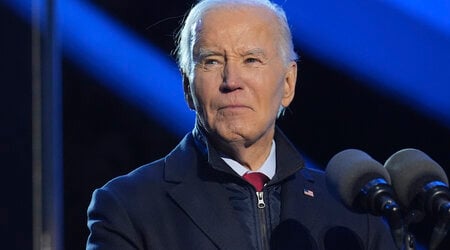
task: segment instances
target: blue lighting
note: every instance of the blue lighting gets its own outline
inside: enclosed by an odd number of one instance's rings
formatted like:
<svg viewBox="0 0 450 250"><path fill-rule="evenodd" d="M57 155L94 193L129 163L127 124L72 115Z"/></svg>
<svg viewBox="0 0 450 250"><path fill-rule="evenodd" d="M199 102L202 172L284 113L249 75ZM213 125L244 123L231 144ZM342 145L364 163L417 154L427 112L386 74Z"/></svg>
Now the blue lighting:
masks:
<svg viewBox="0 0 450 250"><path fill-rule="evenodd" d="M98 79L100 83L107 87L130 102L136 104L142 108L172 133L181 136L193 128L194 120L194 113L190 112L184 100L181 77L177 67L172 59L127 30L120 24L110 18L99 10L79 0L65 0L59 1L58 11L59 11L62 42L64 53L79 67ZM31 12L30 0L24 1L15 0L7 2L25 18L30 19L26 13Z"/></svg>
<svg viewBox="0 0 450 250"><path fill-rule="evenodd" d="M443 32L450 37L450 1L446 0L435 0L431 1L415 0L384 0L392 5L391 6L396 8L400 11L419 19L424 23L426 23Z"/></svg>
<svg viewBox="0 0 450 250"><path fill-rule="evenodd" d="M390 2L396 2L396 6L385 1L354 1L350 0L332 1L292 1L278 0L279 4L285 8L293 28L294 38L301 48L313 54L325 62L330 63L339 68L368 79L367 83L375 90L382 91L396 99L401 98L405 103L410 104L428 116L440 119L450 126L450 14L450 4L441 1L439 5L434 5L428 1L414 1L390 0ZM401 6L409 6L403 10Z"/></svg>
<svg viewBox="0 0 450 250"><path fill-rule="evenodd" d="M0 0L0 3L11 7L15 12L18 15L22 18L28 21L31 21L31 6L32 0Z"/></svg>
<svg viewBox="0 0 450 250"><path fill-rule="evenodd" d="M383 1L371 0L309 1L275 0L285 8L293 28L294 38L299 47L338 68L367 79L367 83L376 91L381 91L414 107L424 114L442 121L450 127L450 15L450 2L442 0L427 4L423 1L415 0L393 0ZM113 20L99 10L81 0L59 0L64 53L80 67L125 98L142 107L166 127L176 134L181 135L192 127L194 114L187 109L183 96L180 76L172 59L125 29L122 25ZM0 0L13 7L22 16L29 18L31 0Z"/></svg>
<svg viewBox="0 0 450 250"><path fill-rule="evenodd" d="M193 127L194 119L194 113L190 112L184 100L181 77L177 68L169 57L147 43L141 40L104 14L100 11L81 1L66 0L61 2L62 19L63 41L64 52L80 67L100 79L102 83L130 101L142 107L173 133L182 136Z"/></svg>

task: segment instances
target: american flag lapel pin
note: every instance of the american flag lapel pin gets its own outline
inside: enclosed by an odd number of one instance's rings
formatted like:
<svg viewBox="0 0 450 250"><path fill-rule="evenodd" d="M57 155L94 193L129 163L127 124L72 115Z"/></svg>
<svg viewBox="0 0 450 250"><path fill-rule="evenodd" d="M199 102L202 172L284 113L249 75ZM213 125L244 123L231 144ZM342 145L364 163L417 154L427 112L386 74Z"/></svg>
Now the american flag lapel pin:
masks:
<svg viewBox="0 0 450 250"><path fill-rule="evenodd" d="M308 196L312 198L314 197L314 193L311 189L305 188L304 187L304 192L303 190L304 195Z"/></svg>

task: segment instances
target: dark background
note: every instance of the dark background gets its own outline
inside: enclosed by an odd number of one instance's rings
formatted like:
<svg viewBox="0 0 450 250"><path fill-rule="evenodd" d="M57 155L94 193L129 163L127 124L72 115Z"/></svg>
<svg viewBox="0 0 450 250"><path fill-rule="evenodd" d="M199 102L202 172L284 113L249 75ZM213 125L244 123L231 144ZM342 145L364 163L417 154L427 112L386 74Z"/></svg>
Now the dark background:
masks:
<svg viewBox="0 0 450 250"><path fill-rule="evenodd" d="M301 56L295 100L286 115L277 123L305 156L318 167L323 168L334 154L346 148L358 148L367 152L383 163L391 154L403 148L412 147L426 152L449 172L450 160L450 130L448 126L400 101L395 96L367 87L366 79L337 69L325 61L320 60L312 53L297 46L297 51ZM162 157L172 149L181 138L164 128L158 121L136 106L120 97L77 66L67 58L63 57L61 66L62 70L63 98L64 232L65 249L83 249L88 235L86 224L86 212L93 190L101 186L114 177L128 172L139 166ZM3 176L0 186L2 198L0 220L6 223L1 227L0 236L12 244L9 249L31 249L31 86L31 38L29 24L4 7L0 5L1 29L2 33L0 67L1 72L0 105L1 116L0 133L1 166L8 171ZM93 0L89 2L116 19L149 43L155 45L165 53L170 55L174 48L174 34L184 14L193 1ZM427 242L429 224L421 224L415 231L420 241ZM448 239L442 245L441 249L447 249Z"/></svg>

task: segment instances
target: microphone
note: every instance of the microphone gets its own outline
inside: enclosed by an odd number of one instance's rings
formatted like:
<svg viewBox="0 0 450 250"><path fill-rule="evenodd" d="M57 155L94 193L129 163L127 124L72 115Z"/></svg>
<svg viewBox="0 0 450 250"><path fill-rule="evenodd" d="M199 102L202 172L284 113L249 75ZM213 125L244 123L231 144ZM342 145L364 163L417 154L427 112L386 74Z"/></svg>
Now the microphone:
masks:
<svg viewBox="0 0 450 250"><path fill-rule="evenodd" d="M390 176L386 169L378 162L361 150L353 149L348 149L340 152L331 158L326 168L326 183L329 190L332 195L339 200L349 209L355 212L362 213L370 213L374 215L380 215L386 218L391 228L391 232L398 249L402 248L406 234L399 205L396 201L396 196L390 184Z"/></svg>
<svg viewBox="0 0 450 250"><path fill-rule="evenodd" d="M450 223L450 191L448 185L448 179L445 172L442 167L423 152L419 150L410 148L401 150L392 155L385 163L385 167L392 179L392 185L397 194L402 205L411 209L417 209L430 215L436 218L436 224L433 230L430 242L430 249L436 249L447 233Z"/></svg>
<svg viewBox="0 0 450 250"><path fill-rule="evenodd" d="M390 178L389 174L381 164L364 152L356 149L348 149L340 152L331 158L326 168L326 181L329 191L348 208L353 211L361 213L370 213L376 215L384 215L388 206L398 206L394 198L395 194L390 186Z"/></svg>

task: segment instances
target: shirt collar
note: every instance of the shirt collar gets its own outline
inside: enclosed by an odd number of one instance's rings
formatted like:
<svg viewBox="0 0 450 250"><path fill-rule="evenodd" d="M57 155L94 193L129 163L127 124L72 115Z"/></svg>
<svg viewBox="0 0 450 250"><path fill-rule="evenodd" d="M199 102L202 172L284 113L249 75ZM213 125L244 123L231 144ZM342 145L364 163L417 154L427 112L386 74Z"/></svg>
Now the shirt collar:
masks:
<svg viewBox="0 0 450 250"><path fill-rule="evenodd" d="M228 166L235 171L238 175L243 176L245 173L258 172L265 174L269 179L272 179L276 172L276 147L275 142L273 139L271 149L269 155L261 167L256 171L252 171L250 170L233 159L222 156L221 158L226 162Z"/></svg>

